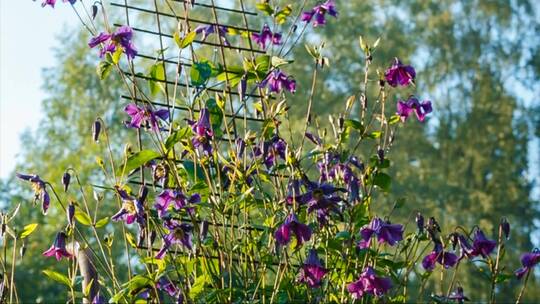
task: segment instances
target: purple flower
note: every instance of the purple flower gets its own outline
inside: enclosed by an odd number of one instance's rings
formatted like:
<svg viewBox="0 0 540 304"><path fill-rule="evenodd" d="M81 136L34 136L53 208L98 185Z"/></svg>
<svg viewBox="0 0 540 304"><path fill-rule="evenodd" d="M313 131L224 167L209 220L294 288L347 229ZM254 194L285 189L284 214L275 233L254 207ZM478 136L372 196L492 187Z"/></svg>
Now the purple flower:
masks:
<svg viewBox="0 0 540 304"><path fill-rule="evenodd" d="M34 201L39 199L42 204L42 211L44 215L47 214L48 209L50 205L50 197L46 189L46 182L42 180L39 176L34 174L32 175L28 175L17 173L16 176L20 179L31 182L34 193Z"/></svg>
<svg viewBox="0 0 540 304"><path fill-rule="evenodd" d="M347 289L352 294L353 298L357 299L361 298L365 295L372 295L378 297L382 296L386 292L391 289L392 285L390 278L384 278L378 277L372 267L367 267L360 276L358 280L352 283L348 284Z"/></svg>
<svg viewBox="0 0 540 304"><path fill-rule="evenodd" d="M100 295L99 290L98 292L93 298L91 303L94 304L104 304L109 302L104 298L104 297Z"/></svg>
<svg viewBox="0 0 540 304"><path fill-rule="evenodd" d="M464 295L464 292L462 287L460 285L459 287L449 295L448 299L451 300L455 301L459 303L463 303L465 301L470 301L470 299Z"/></svg>
<svg viewBox="0 0 540 304"><path fill-rule="evenodd" d="M339 192L345 192L346 190L342 188L338 188L328 183L322 183L308 182L307 187L308 191L303 194L292 197L291 196L287 197L287 201L290 205L295 201L300 204L304 204L308 206L308 213L315 212L318 220L321 225L326 223L331 212L340 213L338 206L339 201L340 202L344 200L336 194Z"/></svg>
<svg viewBox="0 0 540 304"><path fill-rule="evenodd" d="M94 141L97 142L99 141L99 137L101 130L101 121L98 119L96 119L93 124L92 127L92 136Z"/></svg>
<svg viewBox="0 0 540 304"><path fill-rule="evenodd" d="M110 218L114 221L124 220L127 224L131 224L136 221L140 223L144 222L144 196L137 199L135 197L131 196L124 190L116 186L116 190L122 201L122 206L120 210L114 215Z"/></svg>
<svg viewBox="0 0 540 304"><path fill-rule="evenodd" d="M386 243L393 246L403 239L403 233L404 229L402 225L398 224L391 224L388 222L386 222L379 218L373 218L371 222L360 230L360 232L362 239L357 246L362 249L370 247L372 236L377 236L378 243Z"/></svg>
<svg viewBox="0 0 540 304"><path fill-rule="evenodd" d="M132 42L133 30L128 26L120 26L117 31L111 34L102 32L96 36L90 39L88 44L90 48L93 48L100 44L104 44L100 52L100 57L102 57L107 53L113 53L117 51L117 47L121 47L123 51L129 59L133 59L137 53L137 51L134 46Z"/></svg>
<svg viewBox="0 0 540 304"><path fill-rule="evenodd" d="M199 25L195 30L196 34L201 34L202 32L202 41L205 41L210 34L213 34L217 32L218 36L222 41L224 46L229 46L230 44L228 40L226 35L228 34L228 28L224 26L208 25Z"/></svg>
<svg viewBox="0 0 540 304"><path fill-rule="evenodd" d="M58 261L60 261L62 257L71 258L72 256L66 249L66 234L63 232L58 232L55 239L53 244L47 251L43 252L43 255L48 257L55 256Z"/></svg>
<svg viewBox="0 0 540 304"><path fill-rule="evenodd" d="M143 123L145 124L149 124L152 130L156 132L160 130L159 129L158 118L165 121L169 118L169 113L167 109L161 109L154 112L148 104L142 107L137 106L136 104L130 103L125 107L124 111L131 117L131 121L128 125L128 127L135 128L139 129Z"/></svg>
<svg viewBox="0 0 540 304"><path fill-rule="evenodd" d="M167 182L169 170L169 167L167 163L163 162L158 163L154 161L150 162L152 170L153 182L159 185L164 186Z"/></svg>
<svg viewBox="0 0 540 304"><path fill-rule="evenodd" d="M426 115L432 112L432 108L431 101L427 100L420 103L417 98L412 96L406 101L398 100L397 107L397 113L400 117L402 122L405 122L413 111L416 115L417 119L422 123L425 119Z"/></svg>
<svg viewBox="0 0 540 304"><path fill-rule="evenodd" d="M274 45L279 45L283 42L281 42L282 35L279 33L272 33L269 26L266 23L261 30L260 33L252 33L252 38L262 49L266 49L268 43L269 44L270 43Z"/></svg>
<svg viewBox="0 0 540 304"><path fill-rule="evenodd" d="M422 262L422 266L427 270L432 271L435 267L436 263L438 263L447 269L451 267L455 266L458 261L458 257L454 254L450 252L444 251L440 243L436 243L433 251L425 257Z"/></svg>
<svg viewBox="0 0 540 304"><path fill-rule="evenodd" d="M305 242L310 240L312 233L310 227L298 221L297 217L293 214L290 214L285 220L283 224L275 231L274 236L276 240L279 245L286 245L290 242L291 238L291 234L295 235L297 242L297 247L302 245Z"/></svg>
<svg viewBox="0 0 540 304"><path fill-rule="evenodd" d="M317 251L314 249L310 249L306 260L301 268L299 273L298 280L301 283L305 283L311 288L316 288L320 286L321 280L328 271L323 267L320 260L317 255Z"/></svg>
<svg viewBox="0 0 540 304"><path fill-rule="evenodd" d="M325 16L327 12L330 16L337 17L338 13L336 9L334 0L328 0L324 3L316 6L310 11L302 12L301 20L308 23L314 19L313 24L314 28L320 25L326 25L326 20Z"/></svg>
<svg viewBox="0 0 540 304"><path fill-rule="evenodd" d="M285 89L291 93L295 93L296 89L296 82L292 76L288 76L279 69L274 69L266 78L266 79L261 82L260 87L264 87L268 86L271 92L280 93Z"/></svg>
<svg viewBox="0 0 540 304"><path fill-rule="evenodd" d="M42 7L49 5L54 8L55 5L57 0L44 0L42 4ZM77 0L66 0L62 1L65 3L68 2L73 5L76 1Z"/></svg>
<svg viewBox="0 0 540 304"><path fill-rule="evenodd" d="M414 79L416 75L415 69L409 65L403 65L396 57L394 62L390 68L385 71L385 77L390 86L394 87L401 86L407 86L412 83L414 83Z"/></svg>
<svg viewBox="0 0 540 304"><path fill-rule="evenodd" d="M254 157L261 157L263 161L267 168L271 168L277 164L278 157L284 160L286 159L287 143L281 138L277 134L270 139L271 140L265 141L261 141L254 149Z"/></svg>
<svg viewBox="0 0 540 304"><path fill-rule="evenodd" d="M71 175L67 172L65 172L62 177L62 184L64 187L65 193L68 190L71 178Z"/></svg>
<svg viewBox="0 0 540 304"><path fill-rule="evenodd" d="M165 277L161 277L156 284L156 288L164 291L172 297L174 297L177 293L179 290L176 286L172 281Z"/></svg>
<svg viewBox="0 0 540 304"><path fill-rule="evenodd" d="M516 275L518 279L520 279L537 264L540 263L540 250L536 249L532 252L523 254L521 257L521 262L523 267L522 267L515 271L515 275Z"/></svg>
<svg viewBox="0 0 540 304"><path fill-rule="evenodd" d="M477 229L474 236L473 245L473 249L471 253L472 256L475 256L482 255L482 257L487 258L490 254L495 248L497 244L495 241L490 240L486 238L482 230L478 229Z"/></svg>
<svg viewBox="0 0 540 304"><path fill-rule="evenodd" d="M195 121L188 120L188 124L191 126L194 136L192 139L192 143L196 149L197 148L202 147L203 151L208 155L212 153L212 147L210 141L214 134L212 128L210 121L210 115L207 107L200 110L199 116L199 120Z"/></svg>
<svg viewBox="0 0 540 304"><path fill-rule="evenodd" d="M73 226L75 222L74 223L75 208L75 204L74 206L73 202L70 202L67 209L67 216L68 224L71 226Z"/></svg>
<svg viewBox="0 0 540 304"><path fill-rule="evenodd" d="M158 212L159 217L163 218L167 214L167 210L172 202L174 207L177 211L178 210L186 208L189 213L193 213L193 208L188 208L188 205L191 204L199 203L201 198L199 194L194 194L187 198L181 191L168 189L163 191L162 193L157 196L155 205L154 206Z"/></svg>
<svg viewBox="0 0 540 304"><path fill-rule="evenodd" d="M188 224L178 222L173 220L170 220L165 222L164 226L169 230L169 233L164 236L163 240L163 244L160 250L156 255L155 259L162 259L165 255L169 248L174 244L181 244L188 249L192 250L193 245L192 240L192 226Z"/></svg>

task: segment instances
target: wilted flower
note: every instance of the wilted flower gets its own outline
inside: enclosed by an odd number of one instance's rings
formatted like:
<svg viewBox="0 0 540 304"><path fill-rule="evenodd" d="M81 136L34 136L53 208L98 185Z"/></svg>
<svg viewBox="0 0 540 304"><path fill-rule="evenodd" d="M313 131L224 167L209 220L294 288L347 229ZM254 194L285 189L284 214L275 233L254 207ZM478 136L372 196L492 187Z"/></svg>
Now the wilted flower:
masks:
<svg viewBox="0 0 540 304"><path fill-rule="evenodd" d="M427 100L420 103L417 98L412 96L406 101L398 100L397 107L397 115L399 115L402 122L405 122L413 111L416 115L417 119L422 123L425 119L426 115L432 112L432 108L431 101Z"/></svg>
<svg viewBox="0 0 540 304"><path fill-rule="evenodd" d="M26 175L18 173L15 175L20 179L31 182L34 193L34 200L40 200L42 204L42 210L43 214L46 214L50 205L50 197L46 189L46 183L37 175Z"/></svg>
<svg viewBox="0 0 540 304"><path fill-rule="evenodd" d="M352 283L348 284L347 289L352 294L353 298L357 299L361 298L365 295L372 295L378 297L382 296L386 292L391 289L392 285L390 278L384 278L378 277L372 267L367 267L360 276L358 280Z"/></svg>
<svg viewBox="0 0 540 304"><path fill-rule="evenodd" d="M191 250L193 245L192 240L192 226L188 224L178 222L173 220L169 220L164 223L164 225L170 232L164 236L163 240L163 244L160 250L156 255L155 259L162 259L165 255L168 249L174 244L181 244L188 249Z"/></svg>
<svg viewBox="0 0 540 304"><path fill-rule="evenodd" d="M308 256L303 265L300 269L300 272L298 276L298 281L302 283L306 283L310 288L315 288L320 286L321 280L328 271L323 267L320 260L317 255L317 251L314 249L310 249L308 255Z"/></svg>
<svg viewBox="0 0 540 304"><path fill-rule="evenodd" d="M386 222L379 218L373 218L371 222L366 226L361 229L360 232L362 239L357 246L362 249L370 247L372 236L377 236L378 243L386 243L393 246L403 239L403 233L404 229L402 225L398 224L393 224Z"/></svg>
<svg viewBox="0 0 540 304"><path fill-rule="evenodd" d="M533 252L523 254L521 257L521 262L523 267L522 267L515 271L515 275L516 275L518 279L520 279L529 271L536 265L540 263L540 250L536 249L532 251Z"/></svg>
<svg viewBox="0 0 540 304"><path fill-rule="evenodd" d="M328 0L324 3L316 6L310 11L302 12L301 20L308 23L314 19L313 24L314 28L320 25L326 25L326 20L325 16L327 12L330 16L337 17L338 13L336 9L334 0Z"/></svg>
<svg viewBox="0 0 540 304"><path fill-rule="evenodd" d="M214 134L212 128L210 121L210 115L207 107L200 110L198 121L194 121L188 120L188 123L191 127L194 134L192 139L192 143L196 149L197 148L202 147L203 151L208 155L212 153L212 147L210 141Z"/></svg>
<svg viewBox="0 0 540 304"><path fill-rule="evenodd" d="M144 200L138 199L130 195L123 189L116 187L116 190L122 201L122 206L120 210L114 215L110 218L114 221L124 220L128 225L136 221L140 223L144 221Z"/></svg>
<svg viewBox="0 0 540 304"><path fill-rule="evenodd" d="M111 34L102 32L96 36L90 39L88 44L91 49L100 44L103 43L104 45L100 52L100 57L103 57L107 52L112 54L116 52L118 47L121 47L123 51L129 59L133 59L137 53L137 51L134 46L132 42L133 30L128 26L120 26L117 31Z"/></svg>
<svg viewBox="0 0 540 304"><path fill-rule="evenodd" d="M266 79L261 82L260 87L264 87L268 86L271 92L280 93L285 89L294 94L296 90L296 82L292 76L287 75L279 69L274 69L266 78Z"/></svg>
<svg viewBox="0 0 540 304"><path fill-rule="evenodd" d="M501 228L504 234L506 239L508 240L510 236L510 225L506 218L503 218L500 225L501 225Z"/></svg>
<svg viewBox="0 0 540 304"><path fill-rule="evenodd" d="M53 244L48 250L43 253L43 255L48 257L55 256L55 258L59 261L60 261L62 257L71 258L72 256L66 249L66 234L63 232L58 232L55 239Z"/></svg>
<svg viewBox="0 0 540 304"><path fill-rule="evenodd" d="M278 244L282 245L286 245L290 242L291 238L291 234L295 235L297 242L297 246L301 246L305 242L310 240L312 233L311 229L306 225L298 221L297 217L293 214L290 214L285 220L283 224L275 231L274 236Z"/></svg>
<svg viewBox="0 0 540 304"><path fill-rule="evenodd" d="M455 266L458 261L458 257L453 253L446 251L444 251L442 246L440 243L436 243L433 251L425 257L422 262L422 266L427 270L434 270L436 263L438 263L447 269L448 268Z"/></svg>
<svg viewBox="0 0 540 304"><path fill-rule="evenodd" d="M407 86L413 82L416 75L415 70L412 66L408 65L403 65L396 57L394 62L390 68L386 70L385 74L385 78L389 85L393 87L397 87L398 85L403 86Z"/></svg>
<svg viewBox="0 0 540 304"><path fill-rule="evenodd" d="M270 43L275 45L279 45L283 42L281 42L282 35L279 33L272 33L269 26L266 23L262 28L260 33L252 33L252 38L262 49L266 49L268 43L269 44Z"/></svg>
<svg viewBox="0 0 540 304"><path fill-rule="evenodd" d="M142 124L149 124L152 130L156 132L160 130L159 129L158 118L165 121L169 118L169 113L167 109L161 109L154 112L148 104L142 107L137 106L136 104L130 103L125 107L124 111L131 117L131 122L127 125L132 128L140 128Z"/></svg>
<svg viewBox="0 0 540 304"><path fill-rule="evenodd" d="M62 184L64 187L65 193L68 190L71 178L71 176L67 171L63 174L62 179Z"/></svg>
<svg viewBox="0 0 540 304"><path fill-rule="evenodd" d="M482 257L487 258L490 254L495 248L497 244L495 241L490 240L486 238L482 230L478 229L477 229L474 236L473 245L471 255L474 256L482 255Z"/></svg>
<svg viewBox="0 0 540 304"><path fill-rule="evenodd" d="M205 41L210 34L213 34L217 32L218 37L219 37L225 46L229 46L230 44L228 40L226 35L228 34L228 28L224 26L210 25L199 25L194 31L198 34L202 34L202 41Z"/></svg>
<svg viewBox="0 0 540 304"><path fill-rule="evenodd" d="M192 208L188 208L188 205L191 204L199 203L201 198L199 194L193 194L188 198L181 192L183 191L167 189L157 196L156 200L156 204L154 206L158 212L159 217L163 217L167 214L167 210L171 203L175 203L173 205L176 210L186 208L189 213L193 212Z"/></svg>

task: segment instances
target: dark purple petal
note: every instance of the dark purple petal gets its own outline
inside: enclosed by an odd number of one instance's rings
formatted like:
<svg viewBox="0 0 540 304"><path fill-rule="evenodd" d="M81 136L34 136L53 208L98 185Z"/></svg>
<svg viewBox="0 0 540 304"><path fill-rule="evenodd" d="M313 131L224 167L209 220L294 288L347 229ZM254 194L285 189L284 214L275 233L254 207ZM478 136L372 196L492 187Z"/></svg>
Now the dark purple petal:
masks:
<svg viewBox="0 0 540 304"><path fill-rule="evenodd" d="M103 32L98 35L90 39L88 46L91 48L93 48L99 44L107 41L113 37L109 34Z"/></svg>

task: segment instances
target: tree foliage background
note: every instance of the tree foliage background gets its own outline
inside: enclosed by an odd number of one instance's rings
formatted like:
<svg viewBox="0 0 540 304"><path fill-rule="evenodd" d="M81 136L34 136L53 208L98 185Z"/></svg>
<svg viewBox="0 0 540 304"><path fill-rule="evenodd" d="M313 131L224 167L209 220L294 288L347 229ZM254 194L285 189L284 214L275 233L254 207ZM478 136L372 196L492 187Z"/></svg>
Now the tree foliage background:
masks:
<svg viewBox="0 0 540 304"><path fill-rule="evenodd" d="M540 6L537 1L472 0L459 2L448 0L370 0L366 1L338 1L340 11L339 22L332 22L316 33L322 37L306 36L306 44L317 38L326 42L325 52L332 62L318 82L314 103L315 118L323 128L327 125L326 113L360 88L363 59L358 43L358 35L372 42L381 37L388 51L377 52L375 58L377 65L387 66L395 55L405 62L412 62L422 76L418 81L419 91L429 92L429 96L419 96L434 101L435 114L426 125L417 124L396 135L405 139L393 148L389 157L394 164L392 196L379 198L380 208L390 208L397 198L406 197L406 203L394 217L406 218L418 211L437 218L443 227L480 225L487 232L495 236L499 218L505 216L512 225L512 247L506 258L517 268L520 254L540 244L540 206L538 191L540 176L539 138L540 133ZM16 171L39 173L46 180L59 181L66 168L73 167L82 173L81 178L94 182L92 172L97 172L96 155L100 155L99 147L91 144L91 125L96 116L104 117L111 129L113 149L121 150L120 137L123 131L121 109L124 103L120 98L121 82L113 77L102 83L95 74L96 56L86 45L87 38L75 29L62 34L60 48L56 49L57 64L43 71L44 89L50 96L42 102L44 113L37 129L24 135L22 139L23 150ZM27 240L27 253L17 264L18 292L24 302L63 301L59 286L45 278L39 271L54 264L40 256L52 241L54 225L40 225L40 229ZM19 203L28 206L30 194L14 177L3 180L0 195L1 209L8 209ZM469 274L460 283L476 298L486 298L488 282L476 279L483 274L471 266L459 270ZM310 87L310 74L303 71L312 63L304 48L296 48L296 63L289 72L296 77L299 87ZM62 214L52 214L43 219L37 208L21 208L20 222L64 221ZM307 95L294 95L292 114L301 117L305 114ZM524 300L529 302L540 301L540 290L530 287ZM507 290L498 290L499 295L514 294L519 284L516 280ZM538 286L540 279L537 275L529 284ZM103 215L112 214L114 210L103 210ZM429 288L435 290L437 285L433 281Z"/></svg>

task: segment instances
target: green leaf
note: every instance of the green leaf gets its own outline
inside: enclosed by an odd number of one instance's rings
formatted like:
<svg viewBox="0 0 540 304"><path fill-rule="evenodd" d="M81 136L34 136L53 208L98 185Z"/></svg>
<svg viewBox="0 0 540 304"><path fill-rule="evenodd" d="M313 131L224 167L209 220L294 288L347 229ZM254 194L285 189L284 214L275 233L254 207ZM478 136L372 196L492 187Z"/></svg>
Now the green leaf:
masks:
<svg viewBox="0 0 540 304"><path fill-rule="evenodd" d="M95 228L99 228L105 226L109 221L109 217L104 217L106 218L103 218L97 221L95 225Z"/></svg>
<svg viewBox="0 0 540 304"><path fill-rule="evenodd" d="M191 68L190 70L190 74L191 84L195 86L203 86L210 77L211 77L212 73L212 66L207 62L209 61L203 61L199 62L195 62Z"/></svg>
<svg viewBox="0 0 540 304"><path fill-rule="evenodd" d="M22 239L26 238L28 236L37 228L38 224L37 223L33 223L25 226L24 227L22 231L19 236Z"/></svg>
<svg viewBox="0 0 540 304"><path fill-rule="evenodd" d="M129 172L139 167L156 158L161 156L161 154L155 151L151 150L143 150L133 154L128 158L126 163L125 166L125 172Z"/></svg>
<svg viewBox="0 0 540 304"><path fill-rule="evenodd" d="M280 67L280 66L288 64L293 62L293 60L286 60L282 58L276 56L272 56L271 61L271 65L274 67Z"/></svg>
<svg viewBox="0 0 540 304"><path fill-rule="evenodd" d="M263 12L269 16L271 16L274 14L274 10L268 3L264 2L260 3L257 3L256 6L257 9Z"/></svg>
<svg viewBox="0 0 540 304"><path fill-rule="evenodd" d="M278 25L279 24L283 24L290 15L291 15L292 11L292 6L289 4L284 8L276 13L275 15L275 19Z"/></svg>
<svg viewBox="0 0 540 304"><path fill-rule="evenodd" d="M391 182L391 177L388 175L382 172L378 172L375 176L373 180L374 185L378 186L383 192L387 192L390 190Z"/></svg>
<svg viewBox="0 0 540 304"><path fill-rule="evenodd" d="M185 127L183 128L175 131L167 138L165 142L165 146L166 150L170 150L173 146L181 140L184 139L188 138L191 133L191 131L190 127Z"/></svg>
<svg viewBox="0 0 540 304"><path fill-rule="evenodd" d="M380 137L382 133L379 131L375 131L369 134L368 135L369 138L376 139L380 138Z"/></svg>
<svg viewBox="0 0 540 304"><path fill-rule="evenodd" d="M364 127L361 122L358 121L353 119L347 119L344 121L344 125L348 127L350 127L361 132L365 131L364 130Z"/></svg>
<svg viewBox="0 0 540 304"><path fill-rule="evenodd" d="M209 280L206 274L202 274L196 278L189 292L191 298L196 298L203 290L205 285Z"/></svg>
<svg viewBox="0 0 540 304"><path fill-rule="evenodd" d="M96 72L101 81L107 78L110 73L112 69L112 64L106 61L101 61L96 68Z"/></svg>
<svg viewBox="0 0 540 304"><path fill-rule="evenodd" d="M220 128L222 124L223 120L223 112L219 106L218 105L215 99L211 98L206 102L206 107L208 108L210 115L210 119L212 127L214 131Z"/></svg>
<svg viewBox="0 0 540 304"><path fill-rule="evenodd" d="M69 287L71 287L71 282L68 277L62 274L52 270L42 270L43 274L53 280L63 284Z"/></svg>
<svg viewBox="0 0 540 304"><path fill-rule="evenodd" d="M256 66L255 67L256 71L261 73L262 74L266 74L270 68L271 57L268 55L263 55L256 58L255 61Z"/></svg>
<svg viewBox="0 0 540 304"><path fill-rule="evenodd" d="M395 115L391 116L388 122L391 125L399 122L400 120L400 116L398 115Z"/></svg>
<svg viewBox="0 0 540 304"><path fill-rule="evenodd" d="M185 160L182 164L190 179L194 181L196 176L198 180L204 180L204 176L202 168L199 165L195 166L195 165L192 161Z"/></svg>
<svg viewBox="0 0 540 304"><path fill-rule="evenodd" d="M77 221L78 222L82 224L87 226L91 226L92 225L92 221L89 215L79 209L76 209L75 212L75 217Z"/></svg>
<svg viewBox="0 0 540 304"><path fill-rule="evenodd" d="M156 95L159 91L161 88L162 90L164 86L165 76L164 64L161 62L157 62L151 66L150 71L148 77L152 79L148 79L149 88L152 95Z"/></svg>
<svg viewBox="0 0 540 304"><path fill-rule="evenodd" d="M175 41L179 48L183 49L187 47L192 44L192 43L195 39L197 34L196 31L191 31L193 32L190 32L182 38L179 32L175 32L173 36Z"/></svg>
<svg viewBox="0 0 540 304"><path fill-rule="evenodd" d="M336 234L335 239L340 240L349 240L351 238L351 234L347 231L341 231Z"/></svg>

